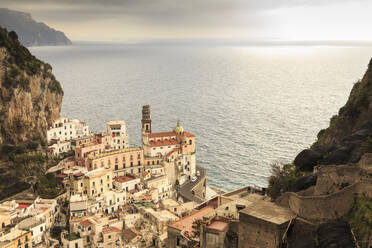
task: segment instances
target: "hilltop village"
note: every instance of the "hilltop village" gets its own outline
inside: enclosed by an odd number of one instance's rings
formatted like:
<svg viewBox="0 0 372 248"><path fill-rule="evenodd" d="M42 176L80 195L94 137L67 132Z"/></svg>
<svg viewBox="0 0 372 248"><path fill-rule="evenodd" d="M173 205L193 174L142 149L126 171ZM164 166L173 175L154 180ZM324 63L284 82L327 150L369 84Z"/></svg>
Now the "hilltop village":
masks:
<svg viewBox="0 0 372 248"><path fill-rule="evenodd" d="M229 192L223 192L206 185L206 170L196 163L196 136L185 130L179 121L172 130L164 132L153 132L149 105L145 105L142 110L141 147L130 147L125 121L110 121L102 133L91 132L87 123L62 117L57 119L47 131L48 149L49 156L59 157L63 154L67 156L56 165L48 169L47 173L57 178L59 194L54 199L44 199L33 194L17 196L0 203L0 247L20 247L24 248L39 247L61 247L65 248L94 247L171 247L234 248L273 247L316 247L315 240L320 239L322 234L315 231L319 224L336 219L345 214L351 209L354 195L369 195L371 184L368 175L371 169L372 158L370 154L365 155L359 165L318 168L318 180L316 185L300 193L286 193L274 202L266 194L266 189L248 186ZM348 204L338 204L345 199Z"/></svg>

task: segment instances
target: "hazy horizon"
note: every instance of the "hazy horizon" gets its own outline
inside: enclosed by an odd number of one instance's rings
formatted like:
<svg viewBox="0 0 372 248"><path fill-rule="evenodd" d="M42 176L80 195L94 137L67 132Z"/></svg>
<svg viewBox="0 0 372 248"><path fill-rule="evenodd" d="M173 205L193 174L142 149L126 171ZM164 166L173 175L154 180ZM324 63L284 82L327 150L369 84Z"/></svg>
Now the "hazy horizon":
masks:
<svg viewBox="0 0 372 248"><path fill-rule="evenodd" d="M285 42L302 41L306 42L315 41L331 42L338 41L372 41L372 34L367 31L372 20L369 10L372 9L372 2L365 0L333 0L325 2L320 0L299 0L295 1L275 0L264 0L260 1L250 0L193 0L189 1L171 0L109 0L105 1L93 0L4 0L0 2L0 7L30 13L35 20L45 23L53 28L63 31L68 37L75 41L111 41L120 42L144 40L159 40L206 39L221 40L228 39L248 41L274 41Z"/></svg>

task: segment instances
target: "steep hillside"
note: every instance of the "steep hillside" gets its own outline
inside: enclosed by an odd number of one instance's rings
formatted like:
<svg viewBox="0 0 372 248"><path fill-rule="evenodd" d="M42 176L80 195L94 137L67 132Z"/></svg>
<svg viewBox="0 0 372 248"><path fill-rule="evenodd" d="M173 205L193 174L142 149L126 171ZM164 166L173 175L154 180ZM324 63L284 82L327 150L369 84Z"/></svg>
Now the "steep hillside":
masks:
<svg viewBox="0 0 372 248"><path fill-rule="evenodd" d="M295 165L302 170L307 171L311 171L316 164L339 164L354 163L358 162L362 155L367 152L372 152L372 59L363 78L354 85L347 102L339 111L338 115L332 117L328 128L320 131L318 134L318 139L310 148L305 150L298 154L294 161Z"/></svg>
<svg viewBox="0 0 372 248"><path fill-rule="evenodd" d="M53 29L49 27L45 24L40 22L36 22L29 13L27 13L11 10L4 8L0 8L0 26L4 27L10 31L15 31L18 35L21 43L26 46L58 45L70 45L71 41L68 39L64 33Z"/></svg>
<svg viewBox="0 0 372 248"><path fill-rule="evenodd" d="M51 125L52 121L58 117L60 112L63 95L63 91L59 83L51 72L52 70L51 66L42 62L31 55L27 48L23 47L17 39L17 35L14 31L9 33L4 29L0 28L0 146L7 144L13 145L26 144L32 140L46 141L46 129Z"/></svg>

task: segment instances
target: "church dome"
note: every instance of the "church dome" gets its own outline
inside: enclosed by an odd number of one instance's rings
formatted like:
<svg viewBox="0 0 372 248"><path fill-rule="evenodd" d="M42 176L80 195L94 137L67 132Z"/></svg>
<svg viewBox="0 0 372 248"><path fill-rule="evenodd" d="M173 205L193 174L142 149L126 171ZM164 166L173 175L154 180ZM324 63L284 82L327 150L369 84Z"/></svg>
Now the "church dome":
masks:
<svg viewBox="0 0 372 248"><path fill-rule="evenodd" d="M180 121L177 122L177 126L178 127L174 128L174 132L176 132L178 134L182 134L184 131L183 127L180 125Z"/></svg>

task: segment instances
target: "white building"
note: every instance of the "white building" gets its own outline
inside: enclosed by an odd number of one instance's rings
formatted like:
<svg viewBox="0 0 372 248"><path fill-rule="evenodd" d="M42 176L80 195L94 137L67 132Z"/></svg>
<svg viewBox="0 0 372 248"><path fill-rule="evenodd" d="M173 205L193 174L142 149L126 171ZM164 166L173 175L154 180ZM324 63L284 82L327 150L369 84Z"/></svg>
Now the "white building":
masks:
<svg viewBox="0 0 372 248"><path fill-rule="evenodd" d="M49 151L55 156L56 156L62 153L66 153L72 150L71 142L67 140L65 141L60 141L58 140L57 142L49 146L48 147L48 151Z"/></svg>
<svg viewBox="0 0 372 248"><path fill-rule="evenodd" d="M32 236L32 245L34 246L42 242L43 241L42 239L43 235L46 230L46 226L45 222L34 217L30 217L22 221L18 224L18 228L22 230L29 231L31 231Z"/></svg>
<svg viewBox="0 0 372 248"><path fill-rule="evenodd" d="M53 126L49 128L47 132L47 139L48 143L53 140L58 140L63 141L70 140L75 138L79 138L90 135L89 134L89 127L87 123L85 122L81 122L78 120L71 120L68 118L64 117L60 117L51 125Z"/></svg>
<svg viewBox="0 0 372 248"><path fill-rule="evenodd" d="M124 176L116 177L116 178L113 184L117 190L124 191L128 192L134 189L138 189L138 186L140 182L140 178L136 178L133 176L132 176L126 175L128 176Z"/></svg>
<svg viewBox="0 0 372 248"><path fill-rule="evenodd" d="M126 130L126 125L125 121L121 120L122 121L111 121L107 123L104 133L108 135L108 139L106 139L107 144L113 149L119 149L128 148L129 146L129 137Z"/></svg>

